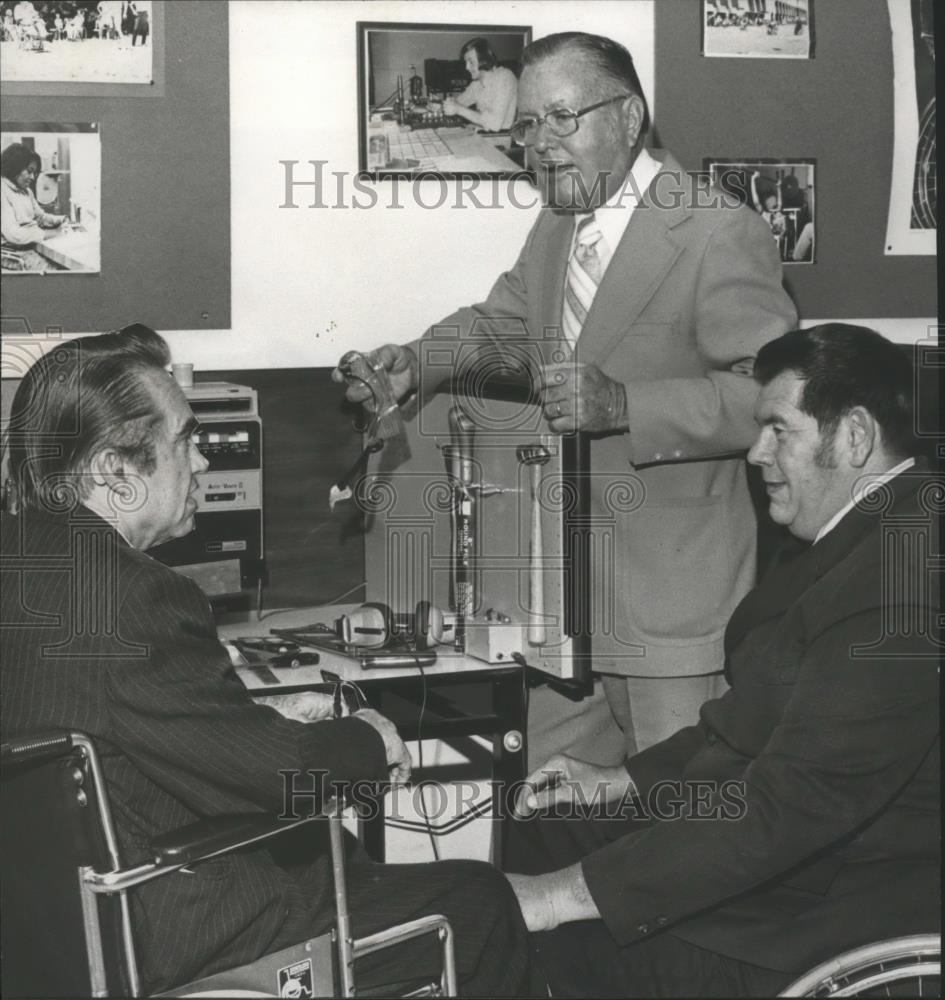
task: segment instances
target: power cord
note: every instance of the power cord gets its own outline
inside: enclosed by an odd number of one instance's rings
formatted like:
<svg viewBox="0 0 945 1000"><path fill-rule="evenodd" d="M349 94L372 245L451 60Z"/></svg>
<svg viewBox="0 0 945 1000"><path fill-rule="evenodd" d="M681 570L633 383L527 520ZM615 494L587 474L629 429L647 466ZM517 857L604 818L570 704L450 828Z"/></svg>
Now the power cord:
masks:
<svg viewBox="0 0 945 1000"><path fill-rule="evenodd" d="M362 581L341 594L338 595L318 606L319 607L332 606L342 601L356 591L366 587L366 582ZM298 610L295 608L284 608L282 609L274 609L257 616L258 621L264 620L276 615L291 613ZM325 631L334 631L329 625L324 626Z"/></svg>
<svg viewBox="0 0 945 1000"><path fill-rule="evenodd" d="M325 603L328 606L332 606L338 603L355 592L355 591L366 587L366 582L362 581L341 594L336 596Z"/></svg>
<svg viewBox="0 0 945 1000"><path fill-rule="evenodd" d="M417 727L418 753L418 770L422 772L424 768L423 757L423 744L422 725L427 703L427 681L423 666L418 656L415 661L420 674L422 685L422 695ZM425 797L425 789L422 782L418 785L419 797L419 810L425 826L435 861L440 861L440 856L435 834L426 808Z"/></svg>

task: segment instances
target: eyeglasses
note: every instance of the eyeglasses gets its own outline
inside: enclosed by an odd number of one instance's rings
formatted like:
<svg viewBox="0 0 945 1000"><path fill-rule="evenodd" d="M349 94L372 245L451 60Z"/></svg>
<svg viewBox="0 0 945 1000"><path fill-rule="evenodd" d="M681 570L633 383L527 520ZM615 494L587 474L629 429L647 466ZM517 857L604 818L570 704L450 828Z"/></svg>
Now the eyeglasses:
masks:
<svg viewBox="0 0 945 1000"><path fill-rule="evenodd" d="M578 119L592 111L627 98L633 95L625 94L598 102L576 111L566 108L553 109L543 116L522 118L515 122L509 129L511 137L516 144L523 146L531 146L536 143L540 127L544 124L552 135L561 138L574 134L578 128Z"/></svg>

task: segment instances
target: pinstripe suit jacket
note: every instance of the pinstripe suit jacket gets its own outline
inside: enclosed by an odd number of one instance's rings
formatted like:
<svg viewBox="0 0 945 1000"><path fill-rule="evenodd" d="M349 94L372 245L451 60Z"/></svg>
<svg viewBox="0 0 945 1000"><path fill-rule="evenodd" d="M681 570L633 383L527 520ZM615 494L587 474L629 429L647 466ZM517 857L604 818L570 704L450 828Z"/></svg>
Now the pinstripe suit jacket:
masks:
<svg viewBox="0 0 945 1000"><path fill-rule="evenodd" d="M90 732L100 746L125 862L141 861L150 838L210 815L281 808L283 768L322 770L333 780L384 779L387 774L383 742L371 726L355 718L310 725L284 719L274 709L255 705L229 669L229 658L219 642L207 600L195 584L128 545L111 526L82 506L71 512L2 518L2 722L5 735L16 736L53 728L76 728ZM332 919L332 880L327 856L290 871L277 865L266 848L220 858L140 887L133 895L138 946L146 985L153 990L245 962L321 931Z"/></svg>

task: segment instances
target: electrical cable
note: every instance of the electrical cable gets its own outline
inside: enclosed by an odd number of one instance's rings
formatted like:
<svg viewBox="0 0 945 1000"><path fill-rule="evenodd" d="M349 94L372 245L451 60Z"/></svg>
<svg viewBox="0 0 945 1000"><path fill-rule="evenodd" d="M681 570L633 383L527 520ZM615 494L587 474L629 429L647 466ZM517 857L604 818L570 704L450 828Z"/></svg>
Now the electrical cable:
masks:
<svg viewBox="0 0 945 1000"><path fill-rule="evenodd" d="M377 111L377 109L382 108L391 103L399 94L400 88L398 87L386 98L382 101L369 108L369 113L373 113Z"/></svg>
<svg viewBox="0 0 945 1000"><path fill-rule="evenodd" d="M330 607L342 601L356 591L366 587L366 582L363 581L350 588L346 591L324 602L318 607ZM297 612L298 608L285 608L281 609L273 609L261 615L258 619L259 621L278 615ZM334 631L330 626L324 625L325 631Z"/></svg>
<svg viewBox="0 0 945 1000"><path fill-rule="evenodd" d="M423 749L422 724L427 702L427 681L423 666L418 657L414 657L422 682L422 696L417 725L418 755L418 771L422 771L424 767L423 760ZM435 862L440 860L439 849L426 806L424 793L425 789L422 782L418 784L419 800L419 810L429 838Z"/></svg>
<svg viewBox="0 0 945 1000"><path fill-rule="evenodd" d="M525 720L526 728L528 725L528 702L530 689L528 685L528 676L526 672L528 665L528 660L520 653L513 653L512 658L522 669L522 704L525 715ZM524 739L525 734L521 733Z"/></svg>
<svg viewBox="0 0 945 1000"><path fill-rule="evenodd" d="M357 590L366 587L366 581L362 581L341 594L327 601L324 606L332 606L338 603L350 595Z"/></svg>

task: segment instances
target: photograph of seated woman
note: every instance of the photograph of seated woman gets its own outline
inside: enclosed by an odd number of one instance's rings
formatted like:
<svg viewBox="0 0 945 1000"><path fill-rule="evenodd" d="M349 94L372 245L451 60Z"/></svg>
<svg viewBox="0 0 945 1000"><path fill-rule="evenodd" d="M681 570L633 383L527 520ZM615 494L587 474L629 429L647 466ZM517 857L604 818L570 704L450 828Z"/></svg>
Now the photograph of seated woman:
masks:
<svg viewBox="0 0 945 1000"><path fill-rule="evenodd" d="M67 216L50 214L41 207L34 192L36 180L41 171L41 159L35 151L20 143L11 143L0 155L0 249L2 253L2 271L43 271L56 268L34 248L60 229Z"/></svg>
<svg viewBox="0 0 945 1000"><path fill-rule="evenodd" d="M443 105L443 114L460 116L488 131L502 131L508 129L514 121L517 103L517 79L512 71L498 64L495 54L487 41L482 38L474 38L462 46L461 53L466 69L472 81L462 93L446 98Z"/></svg>

